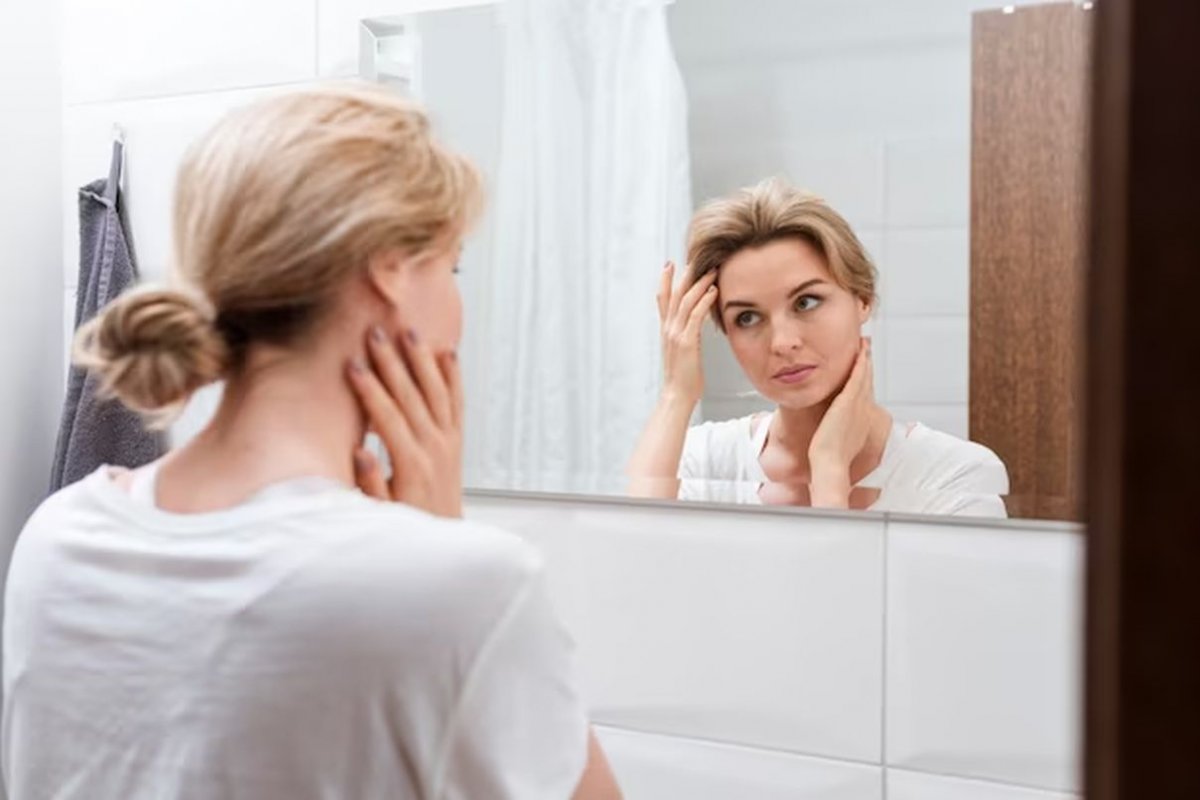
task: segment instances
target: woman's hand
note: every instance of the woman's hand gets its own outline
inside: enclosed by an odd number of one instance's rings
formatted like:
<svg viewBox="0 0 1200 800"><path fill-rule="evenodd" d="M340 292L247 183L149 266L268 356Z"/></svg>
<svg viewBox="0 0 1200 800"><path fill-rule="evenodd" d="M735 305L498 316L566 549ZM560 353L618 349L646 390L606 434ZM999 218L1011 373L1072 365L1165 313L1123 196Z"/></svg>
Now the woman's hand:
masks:
<svg viewBox="0 0 1200 800"><path fill-rule="evenodd" d="M687 290L674 284L675 268L673 262L668 262L663 272L657 297L665 375L664 392L693 405L701 400L704 387L701 351L701 337L703 321L717 300L716 271L709 272Z"/></svg>
<svg viewBox="0 0 1200 800"><path fill-rule="evenodd" d="M387 449L392 469L391 477L385 477L378 459L365 448L358 448L354 458L357 483L364 493L379 499L405 503L443 517L462 517L462 432L463 400L460 370L454 352L435 354L410 331L399 351L378 325L367 336L370 365L356 359L348 370L351 383L367 415L368 421Z"/></svg>
<svg viewBox="0 0 1200 800"><path fill-rule="evenodd" d="M866 446L871 429L875 405L871 356L869 339L863 338L860 343L860 349L848 381L826 412L811 441L808 452L811 472L812 506L831 507L846 507L851 490L850 468L853 461Z"/></svg>

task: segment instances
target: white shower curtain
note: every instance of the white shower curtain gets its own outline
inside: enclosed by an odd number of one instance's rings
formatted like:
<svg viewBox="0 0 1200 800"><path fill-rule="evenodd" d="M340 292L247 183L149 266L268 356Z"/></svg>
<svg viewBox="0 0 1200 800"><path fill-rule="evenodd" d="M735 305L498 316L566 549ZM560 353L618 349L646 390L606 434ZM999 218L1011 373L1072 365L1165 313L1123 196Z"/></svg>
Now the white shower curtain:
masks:
<svg viewBox="0 0 1200 800"><path fill-rule="evenodd" d="M519 488L588 490L616 482L656 399L661 373L655 293L665 259L680 260L691 207L684 87L670 46L663 0L509 0L502 6L505 70L502 129L488 326L484 481Z"/></svg>

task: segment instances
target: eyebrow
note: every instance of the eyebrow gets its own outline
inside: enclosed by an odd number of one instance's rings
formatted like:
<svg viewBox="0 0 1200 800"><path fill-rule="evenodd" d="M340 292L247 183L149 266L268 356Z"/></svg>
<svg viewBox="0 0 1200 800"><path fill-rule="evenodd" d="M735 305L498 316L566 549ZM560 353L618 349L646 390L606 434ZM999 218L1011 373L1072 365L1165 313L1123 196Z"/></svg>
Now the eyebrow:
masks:
<svg viewBox="0 0 1200 800"><path fill-rule="evenodd" d="M789 292L788 297L790 299L805 290L815 285L826 283L825 279L819 278L815 278L801 284ZM736 308L755 308L756 304L748 301L740 300L732 300L723 304L723 309Z"/></svg>

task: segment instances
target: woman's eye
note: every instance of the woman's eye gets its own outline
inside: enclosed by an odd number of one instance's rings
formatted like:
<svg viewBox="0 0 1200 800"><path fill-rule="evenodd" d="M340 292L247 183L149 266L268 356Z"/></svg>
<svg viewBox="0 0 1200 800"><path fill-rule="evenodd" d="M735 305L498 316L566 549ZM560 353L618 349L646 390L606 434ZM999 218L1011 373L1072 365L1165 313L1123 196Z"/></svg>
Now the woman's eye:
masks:
<svg viewBox="0 0 1200 800"><path fill-rule="evenodd" d="M735 326L742 328L747 327L755 323L758 319L758 315L756 312L748 311L743 311L736 316L734 322Z"/></svg>
<svg viewBox="0 0 1200 800"><path fill-rule="evenodd" d="M805 295L797 299L796 308L801 311L810 311L816 309L822 302L822 298L812 295Z"/></svg>

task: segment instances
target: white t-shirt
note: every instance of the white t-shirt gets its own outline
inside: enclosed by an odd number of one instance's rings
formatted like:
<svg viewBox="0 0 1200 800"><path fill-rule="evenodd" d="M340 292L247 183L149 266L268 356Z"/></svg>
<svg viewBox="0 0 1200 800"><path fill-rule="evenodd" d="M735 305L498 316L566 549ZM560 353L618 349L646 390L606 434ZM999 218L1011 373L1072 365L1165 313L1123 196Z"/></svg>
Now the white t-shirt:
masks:
<svg viewBox="0 0 1200 800"><path fill-rule="evenodd" d="M403 505L379 502L330 481L278 483L233 509L201 514L171 514L153 506L153 468L136 472L133 492L126 492L102 469L46 500L24 527L11 562L4 617L3 771L10 798L117 799L253 798L260 800L384 798L565 800L577 786L586 763L588 721L573 679L573 644L551 610L539 554L513 535L471 523L440 519Z"/></svg>
<svg viewBox="0 0 1200 800"><path fill-rule="evenodd" d="M870 509L878 511L999 517L1007 516L1003 498L1009 491L1008 473L1002 461L989 448L916 423L894 422L878 467L856 485L881 491ZM724 421L706 422L688 429L679 470L680 499L761 505L760 488L769 481L759 461L768 437L772 414L756 414Z"/></svg>

